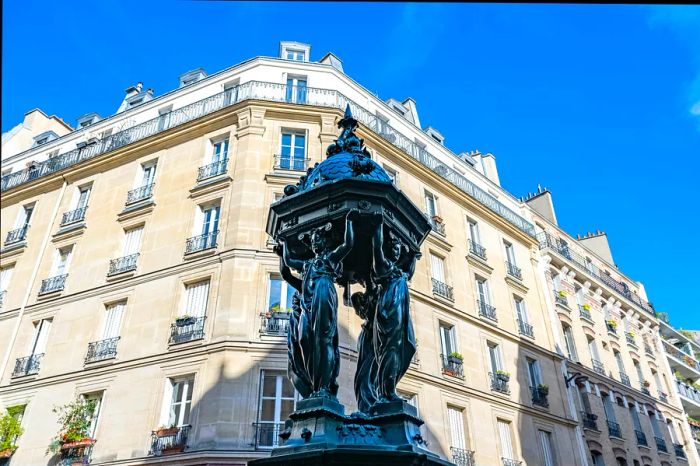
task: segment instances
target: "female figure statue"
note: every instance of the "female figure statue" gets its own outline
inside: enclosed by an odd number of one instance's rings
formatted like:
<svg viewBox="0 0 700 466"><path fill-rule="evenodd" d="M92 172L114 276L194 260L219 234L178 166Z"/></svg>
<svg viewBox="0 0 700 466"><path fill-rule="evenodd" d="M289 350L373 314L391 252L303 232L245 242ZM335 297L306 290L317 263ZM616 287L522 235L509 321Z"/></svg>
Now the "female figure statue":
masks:
<svg viewBox="0 0 700 466"><path fill-rule="evenodd" d="M369 414L371 406L377 402L376 382L377 364L373 339L373 331L377 300L377 287L368 279L365 292L357 292L352 295L351 300L352 305L357 315L364 320L361 331L358 337L358 359L354 382L355 395L357 400L359 413Z"/></svg>
<svg viewBox="0 0 700 466"><path fill-rule="evenodd" d="M390 231L388 243L384 243L383 217L380 212L373 216L376 225L372 240L374 263L373 274L374 280L380 287L377 302L374 326L374 347L378 366L376 380L379 402L397 401L401 399L396 393L396 385L408 369L416 350L415 336L410 317L409 306L410 302L408 286L408 281L413 275L418 254L409 254L407 246Z"/></svg>

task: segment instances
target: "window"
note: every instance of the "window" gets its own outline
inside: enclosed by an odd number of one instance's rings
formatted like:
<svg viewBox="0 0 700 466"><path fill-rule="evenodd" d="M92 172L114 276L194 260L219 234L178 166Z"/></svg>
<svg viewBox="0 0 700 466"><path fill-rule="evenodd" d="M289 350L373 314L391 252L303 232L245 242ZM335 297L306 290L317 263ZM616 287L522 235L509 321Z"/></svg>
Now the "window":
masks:
<svg viewBox="0 0 700 466"><path fill-rule="evenodd" d="M261 372L261 384L262 384L258 418L258 428L256 438L257 442L257 446L266 447L273 447L279 444L279 432L283 429L284 422L295 408L296 398L294 388L284 372L280 371L271 371L265 370Z"/></svg>
<svg viewBox="0 0 700 466"><path fill-rule="evenodd" d="M529 319L525 303L523 299L517 296L514 296L514 304L516 312L516 316L519 321L523 323L527 324L529 323Z"/></svg>
<svg viewBox="0 0 700 466"><path fill-rule="evenodd" d="M91 191L91 185L86 185L88 186L83 186L78 188L77 197L75 198L74 205L75 209L82 209L87 207L87 205Z"/></svg>
<svg viewBox="0 0 700 466"><path fill-rule="evenodd" d="M600 452L595 451L591 451L592 465L593 466L605 466L605 464L602 456Z"/></svg>
<svg viewBox="0 0 700 466"><path fill-rule="evenodd" d="M169 127L171 117L172 113L172 104L158 110L159 115L158 120L158 131L162 131Z"/></svg>
<svg viewBox="0 0 700 466"><path fill-rule="evenodd" d="M550 432L542 430L538 430L538 433L540 444L543 460L543 466L555 466L555 460L553 450L552 435Z"/></svg>
<svg viewBox="0 0 700 466"><path fill-rule="evenodd" d="M34 323L34 334L30 343L29 350L29 356L37 355L45 353L48 338L52 323L52 319L43 319Z"/></svg>
<svg viewBox="0 0 700 466"><path fill-rule="evenodd" d="M15 229L25 228L25 227L29 226L30 222L33 212L34 208L34 204L29 204L24 206L19 210L17 218L15 224Z"/></svg>
<svg viewBox="0 0 700 466"><path fill-rule="evenodd" d="M375 113L377 125L377 129L379 133L385 135L389 135L389 119L386 117L378 113Z"/></svg>
<svg viewBox="0 0 700 466"><path fill-rule="evenodd" d="M614 357L616 361L618 367L619 373L620 371L621 376L626 373L623 361L620 352L616 350L613 350Z"/></svg>
<svg viewBox="0 0 700 466"><path fill-rule="evenodd" d="M286 52L286 56L285 58L289 60L300 61L306 61L305 58L305 52L301 50L287 49Z"/></svg>
<svg viewBox="0 0 700 466"><path fill-rule="evenodd" d="M200 206L202 222L201 225L201 235L215 235L218 231L219 220L220 210L220 206L218 205Z"/></svg>
<svg viewBox="0 0 700 466"><path fill-rule="evenodd" d="M562 324L562 328L567 355L568 358L573 361L578 361L577 353L573 333L571 327L563 323Z"/></svg>
<svg viewBox="0 0 700 466"><path fill-rule="evenodd" d="M457 351L455 342L454 327L455 326L443 323L440 323L439 327L441 347L442 353L445 357L450 355L452 353Z"/></svg>
<svg viewBox="0 0 700 466"><path fill-rule="evenodd" d="M130 256L139 253L140 249L141 242L144 226L139 226L124 231L125 234L124 239L123 256Z"/></svg>
<svg viewBox="0 0 700 466"><path fill-rule="evenodd" d="M579 307L583 307L585 303L584 293L584 289L581 287L577 285L575 285L575 295L576 301Z"/></svg>
<svg viewBox="0 0 700 466"><path fill-rule="evenodd" d="M102 405L103 394L101 393L93 393L89 394L81 395L81 398L85 401L92 401L95 407L92 415L90 419L90 425L88 431L88 437L93 439L96 438L97 427Z"/></svg>
<svg viewBox="0 0 700 466"><path fill-rule="evenodd" d="M613 404L611 398L609 394L606 393L602 395L602 397L604 410L607 421L613 422L617 422Z"/></svg>
<svg viewBox="0 0 700 466"><path fill-rule="evenodd" d="M128 106L131 108L135 107L143 103L144 99L145 98L142 97L129 101Z"/></svg>
<svg viewBox="0 0 700 466"><path fill-rule="evenodd" d="M105 340L119 337L122 318L126 304L125 302L120 302L118 303L111 304L106 307L106 314L102 333L101 340Z"/></svg>
<svg viewBox="0 0 700 466"><path fill-rule="evenodd" d="M394 185L398 186L399 176L398 172L395 170L385 165L383 165L383 167L385 171L394 184Z"/></svg>
<svg viewBox="0 0 700 466"><path fill-rule="evenodd" d="M305 157L306 159L305 145L306 135L302 132L298 132L284 131L281 136L281 147L279 160L277 162L278 168L290 170L305 170Z"/></svg>
<svg viewBox="0 0 700 466"><path fill-rule="evenodd" d="M432 253L430 255L431 261L432 279L444 284L446 281L445 274L444 259Z"/></svg>
<svg viewBox="0 0 700 466"><path fill-rule="evenodd" d="M555 274L553 275L552 276L552 282L555 293L561 290L561 277L559 274Z"/></svg>
<svg viewBox="0 0 700 466"><path fill-rule="evenodd" d="M216 163L222 161L227 160L228 156L229 139L227 138L225 139L216 141L212 143L213 147L211 157L211 163Z"/></svg>
<svg viewBox="0 0 700 466"><path fill-rule="evenodd" d="M513 245L510 242L504 241L504 246L506 254L507 260L508 261L510 265L516 266L517 264L515 258L515 254Z"/></svg>
<svg viewBox="0 0 700 466"><path fill-rule="evenodd" d="M401 398L403 398L407 403L415 408L418 413L418 398L417 394L404 392L397 390L397 392Z"/></svg>
<svg viewBox="0 0 700 466"><path fill-rule="evenodd" d="M180 316L188 315L196 318L203 317L206 315L207 304L210 281L206 280L195 283L186 285L185 294L185 301L184 306L180 310Z"/></svg>
<svg viewBox="0 0 700 466"><path fill-rule="evenodd" d="M464 413L462 409L450 406L447 407L448 419L450 429L451 447L466 450L465 432L464 423Z"/></svg>
<svg viewBox="0 0 700 466"><path fill-rule="evenodd" d="M51 277L61 276L67 274L71 259L73 246L72 245L63 248L57 249L52 270Z"/></svg>
<svg viewBox="0 0 700 466"><path fill-rule="evenodd" d="M179 427L189 425L192 396L194 384L194 375L177 378L167 378L165 384L163 410L161 416L161 425L169 426L173 425Z"/></svg>
<svg viewBox="0 0 700 466"><path fill-rule="evenodd" d="M291 310L292 306L292 297L294 293L294 289L286 282L280 278L272 275L269 278L269 282L268 305L267 310L270 312L274 312Z"/></svg>
<svg viewBox="0 0 700 466"><path fill-rule="evenodd" d="M230 105L238 101L239 80L235 80L224 84L224 105Z"/></svg>
<svg viewBox="0 0 700 466"><path fill-rule="evenodd" d="M633 360L633 364L641 387L643 384L645 380L640 363L636 360Z"/></svg>
<svg viewBox="0 0 700 466"><path fill-rule="evenodd" d="M477 294L477 300L481 303L485 305L490 305L490 297L489 288L487 280L481 277L477 276L475 279L475 283Z"/></svg>
<svg viewBox="0 0 700 466"><path fill-rule="evenodd" d="M528 373L529 380L531 387L536 387L541 384L541 375L539 363L538 361L530 358L526 358Z"/></svg>
<svg viewBox="0 0 700 466"><path fill-rule="evenodd" d="M4 297L4 293L7 291L12 275L14 271L14 265L9 265L0 269L0 305L2 302Z"/></svg>
<svg viewBox="0 0 700 466"><path fill-rule="evenodd" d="M157 162L153 161L140 166L140 172L137 176L134 188L144 187L148 186L154 183L155 175L156 172Z"/></svg>
<svg viewBox="0 0 700 466"><path fill-rule="evenodd" d="M641 433L643 432L637 409L636 409L634 405L630 405L629 408L630 416L631 416L634 429L635 430Z"/></svg>
<svg viewBox="0 0 700 466"><path fill-rule="evenodd" d="M652 369L651 371L653 379L654 379L657 391L659 392L663 392L661 381L658 372Z"/></svg>
<svg viewBox="0 0 700 466"><path fill-rule="evenodd" d="M598 353L597 346L594 339L589 337L587 339L590 356L594 361L598 362L600 361Z"/></svg>
<svg viewBox="0 0 700 466"><path fill-rule="evenodd" d="M502 360L501 358L499 344L491 342L487 342L487 347L491 372L494 374L498 371L503 369Z"/></svg>
<svg viewBox="0 0 700 466"><path fill-rule="evenodd" d="M511 423L500 419L497 420L499 436L501 451L501 456L505 459L515 460L512 442Z"/></svg>
<svg viewBox="0 0 700 466"><path fill-rule="evenodd" d="M648 414L652 429L655 437L662 439L663 437L658 421L657 414L653 411L648 411Z"/></svg>
<svg viewBox="0 0 700 466"><path fill-rule="evenodd" d="M438 215L437 206L437 202L434 195L426 190L425 192L425 199L426 211L427 215L431 218Z"/></svg>
<svg viewBox="0 0 700 466"><path fill-rule="evenodd" d="M469 219L468 218L469 238L474 244L481 245L479 230L478 224L475 220Z"/></svg>
<svg viewBox="0 0 700 466"><path fill-rule="evenodd" d="M286 98L287 102L300 103L306 103L307 87L307 82L306 77L302 76L288 76L286 83Z"/></svg>

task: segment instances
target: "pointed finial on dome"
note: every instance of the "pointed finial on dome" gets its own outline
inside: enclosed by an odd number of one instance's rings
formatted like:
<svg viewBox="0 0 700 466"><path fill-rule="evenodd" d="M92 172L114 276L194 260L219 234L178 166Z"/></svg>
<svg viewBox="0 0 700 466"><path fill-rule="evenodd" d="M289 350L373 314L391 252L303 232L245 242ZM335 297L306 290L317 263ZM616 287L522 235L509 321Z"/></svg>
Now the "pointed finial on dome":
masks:
<svg viewBox="0 0 700 466"><path fill-rule="evenodd" d="M351 109L350 104L348 103L345 110L344 116L338 123L338 128L348 129L353 130L358 126L357 120L353 117Z"/></svg>
<svg viewBox="0 0 700 466"><path fill-rule="evenodd" d="M355 130L358 126L358 122L353 116L349 102L345 110L344 117L338 123L338 127L342 129L341 133L334 143L328 147L326 153L328 157L341 152L347 152L363 156L370 157L369 152L364 148L362 139L355 134Z"/></svg>

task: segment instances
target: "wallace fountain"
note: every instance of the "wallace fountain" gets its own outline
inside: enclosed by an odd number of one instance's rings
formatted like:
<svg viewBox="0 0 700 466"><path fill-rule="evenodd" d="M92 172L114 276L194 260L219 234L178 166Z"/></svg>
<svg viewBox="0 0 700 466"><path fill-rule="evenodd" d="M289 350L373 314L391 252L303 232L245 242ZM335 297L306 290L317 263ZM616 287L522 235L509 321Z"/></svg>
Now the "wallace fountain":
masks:
<svg viewBox="0 0 700 466"><path fill-rule="evenodd" d="M420 432L423 422L417 415L417 410L397 395L395 387L407 370L417 347L410 314L409 282L420 257L420 246L430 231L429 220L394 184L382 167L374 161L355 132L358 125L348 107L338 126L341 130L339 137L326 151L326 159L308 170L298 183L285 188L284 197L271 205L267 233L275 239L282 277L295 289L288 338L288 374L301 398L280 435L283 446L273 449L270 457L250 462L255 466L298 465L354 465L366 460L378 465L449 465L429 450ZM348 413L337 398L338 388L337 380L341 367L338 345L337 310L340 298L364 320L358 341L358 360L354 383L358 412ZM337 295L336 285L344 290L342 298Z"/></svg>

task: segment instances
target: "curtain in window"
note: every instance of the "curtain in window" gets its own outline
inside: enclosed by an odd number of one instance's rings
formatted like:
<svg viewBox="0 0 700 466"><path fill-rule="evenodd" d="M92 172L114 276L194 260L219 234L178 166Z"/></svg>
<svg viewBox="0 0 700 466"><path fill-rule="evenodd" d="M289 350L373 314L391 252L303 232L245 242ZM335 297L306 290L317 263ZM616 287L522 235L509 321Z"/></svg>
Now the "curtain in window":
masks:
<svg viewBox="0 0 700 466"><path fill-rule="evenodd" d="M41 354L45 352L46 347L48 338L52 323L52 320L44 319L39 322L35 327L35 333L30 350L30 354Z"/></svg>
<svg viewBox="0 0 700 466"><path fill-rule="evenodd" d="M190 315L194 317L201 317L205 316L206 312L209 284L211 282L207 281L200 282L186 286L186 303L184 309L181 310L181 315Z"/></svg>
<svg viewBox="0 0 700 466"><path fill-rule="evenodd" d="M489 355L491 366L492 371L494 374L501 369L500 357L498 347L498 345L493 344L489 344L488 347Z"/></svg>
<svg viewBox="0 0 700 466"><path fill-rule="evenodd" d="M125 302L111 304L106 311L106 318L102 338L103 339L117 338L120 334L120 327L124 309L125 309Z"/></svg>
<svg viewBox="0 0 700 466"><path fill-rule="evenodd" d="M540 444L542 451L544 461L543 466L555 466L552 444L550 432L539 430L539 436Z"/></svg>
<svg viewBox="0 0 700 466"><path fill-rule="evenodd" d="M510 428L510 423L502 420L497 420L498 424L499 438L500 440L502 457L508 459L514 459L513 454L513 449Z"/></svg>
<svg viewBox="0 0 700 466"><path fill-rule="evenodd" d="M450 427L451 441L451 446L462 449L466 449L463 415L463 410L452 407L448 407L448 418Z"/></svg>
<svg viewBox="0 0 700 466"><path fill-rule="evenodd" d="M143 227L139 227L131 229L125 231L124 250L124 256L132 255L138 253L140 249L141 239L143 231Z"/></svg>
<svg viewBox="0 0 700 466"><path fill-rule="evenodd" d="M431 253L431 258L432 278L445 284L444 260L441 258Z"/></svg>
<svg viewBox="0 0 700 466"><path fill-rule="evenodd" d="M14 270L14 266L9 266L4 268L0 269L0 292L7 290L8 286Z"/></svg>

